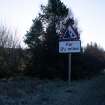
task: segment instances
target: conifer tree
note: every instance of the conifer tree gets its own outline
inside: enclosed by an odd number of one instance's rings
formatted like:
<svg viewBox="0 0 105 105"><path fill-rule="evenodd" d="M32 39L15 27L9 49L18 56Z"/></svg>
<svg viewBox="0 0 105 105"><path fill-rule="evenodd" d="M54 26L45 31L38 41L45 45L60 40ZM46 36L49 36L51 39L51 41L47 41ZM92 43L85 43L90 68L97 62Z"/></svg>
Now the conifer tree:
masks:
<svg viewBox="0 0 105 105"><path fill-rule="evenodd" d="M40 19L36 18L33 20L33 25L31 27L29 31L27 31L25 42L28 46L29 48L33 49L39 46L40 42L41 42L40 37L43 33L43 29L42 22L41 23Z"/></svg>
<svg viewBox="0 0 105 105"><path fill-rule="evenodd" d="M59 33L61 28L62 22L66 18L67 18L69 10L64 4L64 3L59 0L48 0L48 4L45 6L41 5L41 13L39 13L39 17L33 21L33 23L32 28L31 26L29 33L28 31L26 35L26 39L25 41L31 49L34 49L34 54L33 52L34 58L34 62L37 62L32 64L35 66L34 70L36 70L38 75L46 77L58 77L59 74L60 76L64 75L65 70L65 63L67 68L67 55L59 54L58 50L59 38ZM71 18L69 20L70 24L74 25L75 23L75 21L71 13ZM42 41L39 37L41 36L43 40ZM68 23L66 22L67 24L65 25L64 23L65 28ZM36 68L37 67L39 68Z"/></svg>

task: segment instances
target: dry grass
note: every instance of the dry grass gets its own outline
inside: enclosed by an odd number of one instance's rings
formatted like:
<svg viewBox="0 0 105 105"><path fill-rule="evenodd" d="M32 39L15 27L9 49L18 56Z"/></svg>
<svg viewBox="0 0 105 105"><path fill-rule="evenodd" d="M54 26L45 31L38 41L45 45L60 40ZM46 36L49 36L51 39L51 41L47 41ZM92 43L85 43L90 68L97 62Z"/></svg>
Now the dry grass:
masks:
<svg viewBox="0 0 105 105"><path fill-rule="evenodd" d="M26 78L21 78L5 80L0 80L0 105L105 105L104 101L105 97L105 85L104 87L105 80L105 76L103 75L92 80L74 81L73 81L69 86L67 82L59 80L49 81L51 80L42 80Z"/></svg>

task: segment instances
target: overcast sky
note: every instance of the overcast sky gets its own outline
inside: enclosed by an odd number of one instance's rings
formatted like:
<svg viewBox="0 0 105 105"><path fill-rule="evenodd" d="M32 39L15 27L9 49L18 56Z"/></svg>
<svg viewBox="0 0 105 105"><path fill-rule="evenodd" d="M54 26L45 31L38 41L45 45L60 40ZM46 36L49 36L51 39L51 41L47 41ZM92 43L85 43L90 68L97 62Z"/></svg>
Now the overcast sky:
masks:
<svg viewBox="0 0 105 105"><path fill-rule="evenodd" d="M105 16L105 0L62 0L67 6L71 8L73 12L75 17L78 19L78 23L80 28L82 32L81 31L81 36L82 44L83 46L92 41L92 42L96 42L101 46L104 48L105 48L105 20L104 22ZM40 10L40 4L44 4L48 1L46 0L0 0L0 23L2 24L6 24L9 28L13 29L15 28L18 32L19 37L20 37L22 40L26 32L30 27L32 24L32 18L33 20Z"/></svg>

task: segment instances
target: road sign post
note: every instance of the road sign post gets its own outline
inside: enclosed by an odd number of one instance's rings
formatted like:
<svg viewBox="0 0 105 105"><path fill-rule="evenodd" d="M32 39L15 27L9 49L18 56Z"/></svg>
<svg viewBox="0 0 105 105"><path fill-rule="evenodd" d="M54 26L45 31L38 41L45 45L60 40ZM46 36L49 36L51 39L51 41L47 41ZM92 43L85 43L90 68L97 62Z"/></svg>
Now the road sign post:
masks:
<svg viewBox="0 0 105 105"><path fill-rule="evenodd" d="M71 62L72 61L71 58L72 53L79 53L81 49L81 42L79 41L59 41L59 53L65 53L66 54L67 52L68 56L68 82L70 85L71 79L71 65L72 67Z"/></svg>
<svg viewBox="0 0 105 105"><path fill-rule="evenodd" d="M62 31L61 29L61 33L59 37L59 53L67 53L68 55L68 83L72 82L71 81L71 54L74 53L79 53L81 49L81 43L79 35L71 25L70 24L67 28L67 30L66 28L64 32L64 30Z"/></svg>
<svg viewBox="0 0 105 105"><path fill-rule="evenodd" d="M72 82L71 81L71 54L72 53L68 54L68 83Z"/></svg>

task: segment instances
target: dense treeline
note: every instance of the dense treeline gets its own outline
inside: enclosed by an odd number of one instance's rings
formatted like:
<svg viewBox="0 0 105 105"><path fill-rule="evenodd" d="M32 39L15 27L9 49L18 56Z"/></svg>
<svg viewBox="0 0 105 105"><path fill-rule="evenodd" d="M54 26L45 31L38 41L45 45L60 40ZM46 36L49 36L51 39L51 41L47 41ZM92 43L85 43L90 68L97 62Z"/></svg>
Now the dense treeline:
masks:
<svg viewBox="0 0 105 105"><path fill-rule="evenodd" d="M69 9L59 0L48 0L48 4L45 6L42 5L41 8L41 13L39 13L39 16L33 20L33 24L28 32L27 31L25 43L27 44L32 54L32 69L27 74L41 78L58 78L67 79L68 65L68 54L60 54L58 51L59 34L63 32L69 25L71 25L78 36L80 36L80 32L79 31L77 22L74 17L70 9ZM73 54L72 57L72 77L73 79L80 78L88 76L91 76L100 72L104 67L104 59L105 57L104 50L97 46L97 44L89 44L91 45L87 45L87 47L82 49L80 53L81 54Z"/></svg>
<svg viewBox="0 0 105 105"><path fill-rule="evenodd" d="M5 26L1 25L0 28L0 78L4 78L4 77L8 78L12 76L16 76L19 72L20 73L21 68L22 70L23 62L23 53L24 53L21 47L20 46L20 42L16 36L17 36L16 30L14 33Z"/></svg>
<svg viewBox="0 0 105 105"><path fill-rule="evenodd" d="M94 44L89 44L84 48L82 48L80 53L74 54L72 54L72 73L72 79L81 79L90 78L98 74L103 70L104 70L105 66L105 53L103 49L99 47L95 42L95 44L93 43ZM68 54L58 54L60 55L56 57L56 62L54 58L52 60L50 55L44 55L44 52L40 52L38 56L36 55L37 58L29 58L31 59L35 59L35 62L32 63L28 65L28 69L24 71L25 75L41 78L58 79L56 78L67 80L68 76ZM37 52L39 52L38 50L37 48Z"/></svg>
<svg viewBox="0 0 105 105"><path fill-rule="evenodd" d="M105 67L105 53L103 49L99 47L96 43L92 44L93 43L89 44L83 49L82 50L80 54L74 54L72 58L72 78L76 79L81 78L89 78L100 73Z"/></svg>
<svg viewBox="0 0 105 105"><path fill-rule="evenodd" d="M63 54L59 53L58 49L59 35L60 34L70 25L71 25L78 36L80 37L80 33L77 22L72 13L70 9L69 9L59 0L48 0L48 4L45 6L41 5L41 12L33 21L33 23L28 32L27 30L25 42L28 46L28 48L23 50L20 46L19 42L16 37L16 32L15 35L3 26L0 27L0 76L1 78L6 77L6 78L20 76L26 76L37 77L43 79L43 78L56 79L58 78L66 80L68 79L68 54ZM87 47L81 48L81 53L72 54L72 72L71 70L72 75L72 79L89 78L95 75L100 73L105 67L105 51L101 48L95 43L91 43L86 46Z"/></svg>

